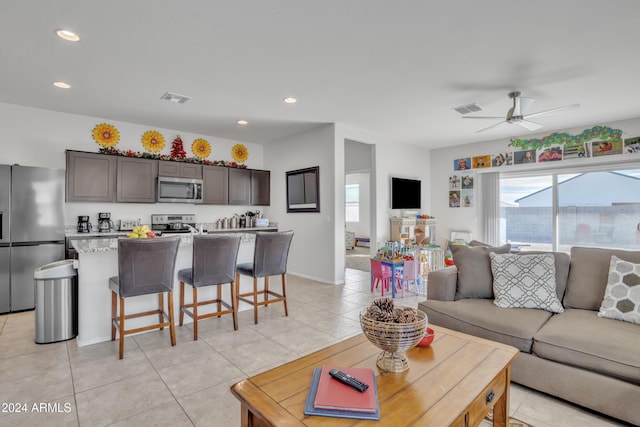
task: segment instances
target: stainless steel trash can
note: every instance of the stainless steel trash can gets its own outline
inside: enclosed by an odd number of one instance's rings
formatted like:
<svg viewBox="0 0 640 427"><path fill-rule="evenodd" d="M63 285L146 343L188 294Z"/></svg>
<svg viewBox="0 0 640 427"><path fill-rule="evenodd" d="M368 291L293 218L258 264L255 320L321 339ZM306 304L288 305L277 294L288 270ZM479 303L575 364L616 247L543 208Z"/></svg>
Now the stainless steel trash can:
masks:
<svg viewBox="0 0 640 427"><path fill-rule="evenodd" d="M78 285L77 280L77 270L73 260L62 260L39 267L34 270L36 308L35 306L35 342L41 344L68 340L76 337L78 329L77 312Z"/></svg>

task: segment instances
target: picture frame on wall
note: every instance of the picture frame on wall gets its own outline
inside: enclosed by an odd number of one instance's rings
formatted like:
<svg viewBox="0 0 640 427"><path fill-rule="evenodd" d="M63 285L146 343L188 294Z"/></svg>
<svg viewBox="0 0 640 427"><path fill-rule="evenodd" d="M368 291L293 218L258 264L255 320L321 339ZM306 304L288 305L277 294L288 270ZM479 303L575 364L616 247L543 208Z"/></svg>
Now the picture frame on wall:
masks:
<svg viewBox="0 0 640 427"><path fill-rule="evenodd" d="M455 171L462 170L467 170L471 169L471 158L469 157L463 157L454 160L454 169Z"/></svg>

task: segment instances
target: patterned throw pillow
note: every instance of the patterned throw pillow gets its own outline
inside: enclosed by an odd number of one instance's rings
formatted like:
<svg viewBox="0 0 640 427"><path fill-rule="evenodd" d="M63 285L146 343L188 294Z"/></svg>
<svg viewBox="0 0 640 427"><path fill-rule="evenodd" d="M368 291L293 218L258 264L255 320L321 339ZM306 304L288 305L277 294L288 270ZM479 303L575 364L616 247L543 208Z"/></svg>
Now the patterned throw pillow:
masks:
<svg viewBox="0 0 640 427"><path fill-rule="evenodd" d="M533 255L505 254L489 253L493 277L494 305L503 308L532 308L541 309L555 313L562 313L564 309L556 294L555 261L553 254L537 254Z"/></svg>
<svg viewBox="0 0 640 427"><path fill-rule="evenodd" d="M621 259L613 255L611 258L607 286L606 286L604 299L599 310L598 316L640 324L640 264L635 264Z"/></svg>

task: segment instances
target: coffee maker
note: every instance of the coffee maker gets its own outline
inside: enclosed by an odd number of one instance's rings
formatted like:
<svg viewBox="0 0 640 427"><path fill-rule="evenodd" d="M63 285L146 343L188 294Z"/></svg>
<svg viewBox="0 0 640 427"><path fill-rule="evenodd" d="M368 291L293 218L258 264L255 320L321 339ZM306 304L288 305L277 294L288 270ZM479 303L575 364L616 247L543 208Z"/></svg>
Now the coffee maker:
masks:
<svg viewBox="0 0 640 427"><path fill-rule="evenodd" d="M89 221L89 216L78 216L78 220L77 231L79 233L86 233L91 232L92 225Z"/></svg>
<svg viewBox="0 0 640 427"><path fill-rule="evenodd" d="M113 231L114 227L114 222L110 219L111 217L110 213L99 213L98 216L99 221L98 226L99 233L100 232L109 232Z"/></svg>

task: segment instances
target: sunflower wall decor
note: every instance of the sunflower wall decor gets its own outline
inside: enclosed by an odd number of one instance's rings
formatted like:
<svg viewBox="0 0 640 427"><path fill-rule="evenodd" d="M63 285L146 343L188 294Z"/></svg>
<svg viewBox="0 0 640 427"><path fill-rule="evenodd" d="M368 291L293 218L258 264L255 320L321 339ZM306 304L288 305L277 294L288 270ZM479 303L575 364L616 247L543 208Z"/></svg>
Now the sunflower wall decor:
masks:
<svg viewBox="0 0 640 427"><path fill-rule="evenodd" d="M93 138L100 146L105 147L112 147L116 145L119 141L119 132L112 124L102 123L95 126L92 132Z"/></svg>
<svg viewBox="0 0 640 427"><path fill-rule="evenodd" d="M232 157L238 162L243 163L247 160L248 156L248 151L246 147L241 144L237 144L232 147Z"/></svg>
<svg viewBox="0 0 640 427"><path fill-rule="evenodd" d="M199 138L192 143L192 151L197 158L203 159L209 156L211 152L211 146L205 139Z"/></svg>
<svg viewBox="0 0 640 427"><path fill-rule="evenodd" d="M165 144L164 138L160 132L154 131L148 131L143 134L141 141L143 146L146 150L152 153L156 153L161 151L164 148Z"/></svg>

